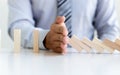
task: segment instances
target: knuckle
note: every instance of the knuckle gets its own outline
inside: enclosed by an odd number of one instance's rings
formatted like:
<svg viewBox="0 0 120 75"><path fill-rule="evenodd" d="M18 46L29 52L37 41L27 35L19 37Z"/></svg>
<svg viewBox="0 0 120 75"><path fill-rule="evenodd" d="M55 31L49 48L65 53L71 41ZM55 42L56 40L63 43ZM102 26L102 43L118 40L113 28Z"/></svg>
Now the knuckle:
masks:
<svg viewBox="0 0 120 75"><path fill-rule="evenodd" d="M53 31L57 29L59 26L60 25L54 24L51 25L51 30L53 30Z"/></svg>
<svg viewBox="0 0 120 75"><path fill-rule="evenodd" d="M66 47L66 44L60 43L59 46L62 50L63 49Z"/></svg>
<svg viewBox="0 0 120 75"><path fill-rule="evenodd" d="M64 29L63 26L59 26L58 31L59 33L63 33Z"/></svg>
<svg viewBox="0 0 120 75"><path fill-rule="evenodd" d="M63 43L66 44L68 43L68 41L67 37L64 37L63 39Z"/></svg>
<svg viewBox="0 0 120 75"><path fill-rule="evenodd" d="M59 41L63 41L63 36L61 35L59 35L58 38Z"/></svg>
<svg viewBox="0 0 120 75"><path fill-rule="evenodd" d="M60 45L64 44L62 45L67 44L68 40L66 36L60 35L59 34L56 38L56 42L57 41L62 43Z"/></svg>
<svg viewBox="0 0 120 75"><path fill-rule="evenodd" d="M68 34L68 30L65 28L64 27L62 32L64 36L67 36Z"/></svg>
<svg viewBox="0 0 120 75"><path fill-rule="evenodd" d="M59 45L61 48L65 45L61 42Z"/></svg>
<svg viewBox="0 0 120 75"><path fill-rule="evenodd" d="M52 49L54 52L61 53L65 51L67 46L68 45L64 45L60 46L56 46Z"/></svg>

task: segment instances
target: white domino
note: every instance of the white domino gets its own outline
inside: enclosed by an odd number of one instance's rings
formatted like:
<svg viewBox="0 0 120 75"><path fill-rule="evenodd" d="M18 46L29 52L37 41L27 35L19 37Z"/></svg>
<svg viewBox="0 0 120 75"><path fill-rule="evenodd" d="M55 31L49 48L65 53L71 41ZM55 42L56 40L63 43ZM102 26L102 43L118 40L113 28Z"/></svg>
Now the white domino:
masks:
<svg viewBox="0 0 120 75"><path fill-rule="evenodd" d="M35 53L39 53L39 30L35 29L33 32L33 52Z"/></svg>
<svg viewBox="0 0 120 75"><path fill-rule="evenodd" d="M111 53L115 52L113 51L115 50L103 44L102 41L96 38L94 38L93 42L101 47L105 50L107 50Z"/></svg>
<svg viewBox="0 0 120 75"><path fill-rule="evenodd" d="M103 48L89 40L90 39L84 38L83 38L82 42L93 48L93 49L97 50L97 53L102 53L103 52Z"/></svg>
<svg viewBox="0 0 120 75"><path fill-rule="evenodd" d="M83 43L82 43L80 39L74 35L73 35L71 39L72 40L75 42L76 42L76 44L80 46L82 48L86 50L87 50L88 54L90 52L91 48L86 45Z"/></svg>
<svg viewBox="0 0 120 75"><path fill-rule="evenodd" d="M21 45L21 30L19 29L15 29L14 32L14 52L18 53L19 51L20 53Z"/></svg>
<svg viewBox="0 0 120 75"><path fill-rule="evenodd" d="M120 39L116 39L115 42L117 44L120 46Z"/></svg>
<svg viewBox="0 0 120 75"><path fill-rule="evenodd" d="M116 50L120 51L120 46L114 42L111 41L107 39L106 38L103 42L104 44L114 49L118 49Z"/></svg>
<svg viewBox="0 0 120 75"><path fill-rule="evenodd" d="M81 47L72 40L69 38L68 37L69 41L69 44L74 48L80 52L83 50Z"/></svg>

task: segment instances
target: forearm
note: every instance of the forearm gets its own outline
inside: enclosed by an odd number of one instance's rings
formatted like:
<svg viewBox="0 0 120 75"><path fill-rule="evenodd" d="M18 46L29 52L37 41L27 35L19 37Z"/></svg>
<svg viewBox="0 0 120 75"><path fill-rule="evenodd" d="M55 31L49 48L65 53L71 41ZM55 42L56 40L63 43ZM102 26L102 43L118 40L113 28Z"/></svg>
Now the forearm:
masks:
<svg viewBox="0 0 120 75"><path fill-rule="evenodd" d="M108 39L113 41L117 39L119 36L119 27L117 25L116 23L116 25L108 27L102 31L99 32L99 37L101 40Z"/></svg>

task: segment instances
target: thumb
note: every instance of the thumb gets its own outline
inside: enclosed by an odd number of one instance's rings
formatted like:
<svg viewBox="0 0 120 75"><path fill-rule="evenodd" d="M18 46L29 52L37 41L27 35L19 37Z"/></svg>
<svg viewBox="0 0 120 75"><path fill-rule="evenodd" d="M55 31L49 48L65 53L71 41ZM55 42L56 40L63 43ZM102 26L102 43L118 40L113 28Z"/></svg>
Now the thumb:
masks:
<svg viewBox="0 0 120 75"><path fill-rule="evenodd" d="M58 16L56 19L55 23L57 24L62 23L64 23L65 19L65 17L63 16Z"/></svg>

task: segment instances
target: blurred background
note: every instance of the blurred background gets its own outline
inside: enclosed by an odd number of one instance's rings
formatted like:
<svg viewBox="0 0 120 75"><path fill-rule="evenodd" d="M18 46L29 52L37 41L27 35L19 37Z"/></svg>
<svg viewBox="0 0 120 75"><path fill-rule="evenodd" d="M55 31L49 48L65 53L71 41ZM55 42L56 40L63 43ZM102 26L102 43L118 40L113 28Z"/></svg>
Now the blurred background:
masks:
<svg viewBox="0 0 120 75"><path fill-rule="evenodd" d="M13 42L9 37L7 31L8 25L7 21L8 23L8 9L7 0L0 0L0 29L2 33L2 37L0 37L1 40L2 38L1 43L1 47L4 48L12 48L13 46ZM116 5L115 3L116 7L117 11L116 9L117 12L117 17L120 25L120 0L115 0Z"/></svg>

